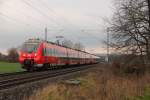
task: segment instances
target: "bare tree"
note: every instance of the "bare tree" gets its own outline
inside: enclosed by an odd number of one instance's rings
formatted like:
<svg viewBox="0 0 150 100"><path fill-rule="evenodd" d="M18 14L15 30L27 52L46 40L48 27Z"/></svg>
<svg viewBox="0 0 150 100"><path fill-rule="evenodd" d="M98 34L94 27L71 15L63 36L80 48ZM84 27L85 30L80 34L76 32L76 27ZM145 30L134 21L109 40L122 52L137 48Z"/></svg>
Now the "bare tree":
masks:
<svg viewBox="0 0 150 100"><path fill-rule="evenodd" d="M2 60L2 53L0 53L0 60Z"/></svg>
<svg viewBox="0 0 150 100"><path fill-rule="evenodd" d="M125 52L144 55L146 54L150 60L150 47L149 49L150 41L150 33L149 22L148 9L148 5L146 0L119 0L117 10L114 15L113 20L113 21L110 28L111 30L113 41L112 43L115 48L124 52L127 51Z"/></svg>
<svg viewBox="0 0 150 100"><path fill-rule="evenodd" d="M80 43L75 43L73 47L75 49L80 50L84 50L84 46L79 42Z"/></svg>
<svg viewBox="0 0 150 100"><path fill-rule="evenodd" d="M147 0L148 8L149 21L149 30L150 28L150 0ZM148 57L150 61L150 52L149 50L149 54ZM149 49L150 47L150 39L149 41ZM149 32L149 34L150 34L150 33Z"/></svg>
<svg viewBox="0 0 150 100"><path fill-rule="evenodd" d="M64 40L63 42L62 40L62 45L66 47L73 48L73 42L70 40Z"/></svg>
<svg viewBox="0 0 150 100"><path fill-rule="evenodd" d="M149 13L149 29L150 27L150 0L147 0Z"/></svg>
<svg viewBox="0 0 150 100"><path fill-rule="evenodd" d="M13 62L17 62L18 58L18 53L16 48L10 48L8 51L8 57L9 61Z"/></svg>
<svg viewBox="0 0 150 100"><path fill-rule="evenodd" d="M79 42L78 43L74 43L70 40L66 40L62 41L62 46L68 47L71 48L79 50L84 50L84 46Z"/></svg>

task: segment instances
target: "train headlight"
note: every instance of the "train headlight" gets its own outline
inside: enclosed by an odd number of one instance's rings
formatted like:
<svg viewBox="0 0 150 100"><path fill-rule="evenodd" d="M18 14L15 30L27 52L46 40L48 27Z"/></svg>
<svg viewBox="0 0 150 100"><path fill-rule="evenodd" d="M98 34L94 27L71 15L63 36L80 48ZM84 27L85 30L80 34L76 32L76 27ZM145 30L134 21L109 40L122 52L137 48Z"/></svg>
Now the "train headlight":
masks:
<svg viewBox="0 0 150 100"><path fill-rule="evenodd" d="M23 57L26 57L26 54L23 54Z"/></svg>
<svg viewBox="0 0 150 100"><path fill-rule="evenodd" d="M37 55L35 52L34 56L36 57Z"/></svg>

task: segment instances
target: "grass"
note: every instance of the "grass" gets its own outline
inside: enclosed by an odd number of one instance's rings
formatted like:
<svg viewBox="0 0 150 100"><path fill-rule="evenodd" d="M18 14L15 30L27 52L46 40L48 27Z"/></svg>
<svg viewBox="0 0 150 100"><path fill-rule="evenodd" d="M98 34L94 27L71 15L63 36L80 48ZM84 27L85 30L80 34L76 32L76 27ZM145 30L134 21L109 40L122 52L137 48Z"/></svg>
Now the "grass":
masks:
<svg viewBox="0 0 150 100"><path fill-rule="evenodd" d="M0 73L10 73L15 72L24 71L24 69L22 69L20 64L18 63L14 63L4 62L0 62Z"/></svg>
<svg viewBox="0 0 150 100"><path fill-rule="evenodd" d="M120 76L113 73L112 70L113 69L106 68L106 66L103 68L102 69L100 65L99 67L95 68L94 68L84 75L81 75L77 77L74 78L80 80L81 84L79 85L70 85L63 83L60 82L60 83L51 84L43 89L38 91L29 98L29 100L150 100L150 88L148 88L150 85L150 74L148 73L145 74L140 77L133 76L127 77Z"/></svg>
<svg viewBox="0 0 150 100"><path fill-rule="evenodd" d="M144 94L141 96L140 96L132 97L134 98L130 100L150 100L150 88L147 87L145 90Z"/></svg>

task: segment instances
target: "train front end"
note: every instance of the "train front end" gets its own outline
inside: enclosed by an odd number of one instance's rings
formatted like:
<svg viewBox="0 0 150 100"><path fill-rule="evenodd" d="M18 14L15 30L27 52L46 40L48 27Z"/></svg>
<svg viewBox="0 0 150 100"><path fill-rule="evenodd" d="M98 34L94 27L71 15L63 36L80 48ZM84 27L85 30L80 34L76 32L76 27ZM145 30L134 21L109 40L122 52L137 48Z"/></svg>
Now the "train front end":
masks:
<svg viewBox="0 0 150 100"><path fill-rule="evenodd" d="M40 66L38 67L42 66L42 62L41 57L42 56L41 51L42 50L40 46L41 45L41 41L37 39L30 39L25 42L23 44L20 50L20 54L19 59L20 63L24 69L28 70L29 71L33 71L36 67Z"/></svg>

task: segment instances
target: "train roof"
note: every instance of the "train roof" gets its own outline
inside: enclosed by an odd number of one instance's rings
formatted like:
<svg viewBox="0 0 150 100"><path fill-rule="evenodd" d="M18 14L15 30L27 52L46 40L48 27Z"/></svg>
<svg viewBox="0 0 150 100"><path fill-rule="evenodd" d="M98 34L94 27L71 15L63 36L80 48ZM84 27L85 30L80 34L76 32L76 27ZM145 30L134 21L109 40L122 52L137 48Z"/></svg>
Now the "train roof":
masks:
<svg viewBox="0 0 150 100"><path fill-rule="evenodd" d="M100 57L94 54L89 53L85 51L72 48L58 44L50 41L46 41L38 38L36 39L28 39L25 43L31 42L35 42L39 43L44 42L48 43L59 46L66 48L67 48L78 51L82 52L93 55L94 56Z"/></svg>

